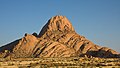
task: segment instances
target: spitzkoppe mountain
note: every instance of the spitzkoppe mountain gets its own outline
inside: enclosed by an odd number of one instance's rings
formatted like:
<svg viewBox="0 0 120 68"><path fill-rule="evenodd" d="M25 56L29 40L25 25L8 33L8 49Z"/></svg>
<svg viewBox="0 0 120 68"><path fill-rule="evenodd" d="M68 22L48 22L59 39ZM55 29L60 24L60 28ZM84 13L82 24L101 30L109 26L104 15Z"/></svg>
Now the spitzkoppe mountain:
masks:
<svg viewBox="0 0 120 68"><path fill-rule="evenodd" d="M95 44L88 40L83 36L80 35L76 33L72 25L68 19L64 16L54 16L56 17L52 17L42 29L39 34L35 33L32 34L28 34L26 33L23 38L20 39L10 43L10 44L5 45L1 47L0 46L1 57L7 57L9 56L13 58L17 58L34 57L73 57L86 56L84 55L96 57L109 58L116 58L120 57L120 54L117 52L111 49L106 47L102 47Z"/></svg>

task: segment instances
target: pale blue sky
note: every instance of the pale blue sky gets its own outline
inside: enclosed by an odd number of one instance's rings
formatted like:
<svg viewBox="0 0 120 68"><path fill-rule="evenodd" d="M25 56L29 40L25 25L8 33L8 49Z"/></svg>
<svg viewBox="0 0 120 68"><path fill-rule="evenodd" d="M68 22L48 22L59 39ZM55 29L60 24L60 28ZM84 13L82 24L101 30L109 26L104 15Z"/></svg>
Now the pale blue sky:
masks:
<svg viewBox="0 0 120 68"><path fill-rule="evenodd" d="M39 33L44 24L48 21L49 18L56 15L61 15L65 16L72 22L73 26L78 34L82 35L96 44L103 46L109 47L119 52L120 52L120 43L119 45L120 39L120 0L0 0L0 46L3 46L1 45L6 44L15 40L23 37L25 33L27 33L31 34L34 32L35 32Z"/></svg>

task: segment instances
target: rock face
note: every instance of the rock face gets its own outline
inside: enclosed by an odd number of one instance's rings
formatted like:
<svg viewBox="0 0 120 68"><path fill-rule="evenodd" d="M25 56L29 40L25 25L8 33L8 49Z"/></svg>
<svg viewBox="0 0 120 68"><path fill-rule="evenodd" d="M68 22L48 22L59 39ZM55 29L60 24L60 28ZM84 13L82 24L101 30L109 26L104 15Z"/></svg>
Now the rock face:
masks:
<svg viewBox="0 0 120 68"><path fill-rule="evenodd" d="M27 34L25 34L25 35L22 39L18 40L6 45L1 47L0 50L1 54L4 54L3 58L9 56L14 58L35 57L75 57L84 56L86 55L95 57L110 58L115 58L120 57L120 54L113 50L109 48L105 47L103 47L96 45L90 41L85 38L85 37L80 35L76 33L72 25L68 19L64 16L54 16L56 17L52 17L43 28L39 34L38 36L36 33L31 34L33 35ZM8 52L7 53L3 52L5 51L8 50Z"/></svg>

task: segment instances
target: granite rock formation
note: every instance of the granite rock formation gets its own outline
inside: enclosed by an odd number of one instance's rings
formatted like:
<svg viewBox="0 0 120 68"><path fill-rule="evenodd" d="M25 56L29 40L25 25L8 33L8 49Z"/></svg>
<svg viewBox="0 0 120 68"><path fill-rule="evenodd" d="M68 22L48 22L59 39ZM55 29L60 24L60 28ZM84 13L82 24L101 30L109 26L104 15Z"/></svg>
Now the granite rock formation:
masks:
<svg viewBox="0 0 120 68"><path fill-rule="evenodd" d="M120 54L117 52L111 49L106 47L102 47L95 44L88 40L83 36L80 35L76 33L72 25L68 19L64 16L54 16L56 17L52 17L42 29L39 34L35 33L31 34L27 34L27 32L24 37L9 44L5 45L1 47L0 46L0 50L2 57L7 57L9 56L15 58L35 57L74 57L85 56L85 55L89 56L105 58L116 58L120 57Z"/></svg>

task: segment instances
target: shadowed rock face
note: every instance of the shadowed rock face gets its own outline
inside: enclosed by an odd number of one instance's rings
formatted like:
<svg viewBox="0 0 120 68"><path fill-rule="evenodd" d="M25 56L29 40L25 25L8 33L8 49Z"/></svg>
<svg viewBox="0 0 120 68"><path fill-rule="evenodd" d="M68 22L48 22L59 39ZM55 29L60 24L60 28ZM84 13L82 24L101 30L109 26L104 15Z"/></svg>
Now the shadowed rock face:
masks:
<svg viewBox="0 0 120 68"><path fill-rule="evenodd" d="M98 57L110 58L109 57L115 58L120 57L119 53L118 53L115 51L106 47L101 47L97 45L96 45L90 41L85 38L85 37L80 35L76 33L72 25L68 19L64 16L54 16L56 17L52 17L43 28L39 34L38 36L36 33L31 34L33 35L28 34L24 34L26 35L21 39L17 41L12 42L9 46L9 44L2 47L0 49L1 54L5 53L3 51L7 50L10 51L10 52L6 55L14 58L29 57L68 57L77 56L75 57L87 55L89 56Z"/></svg>

